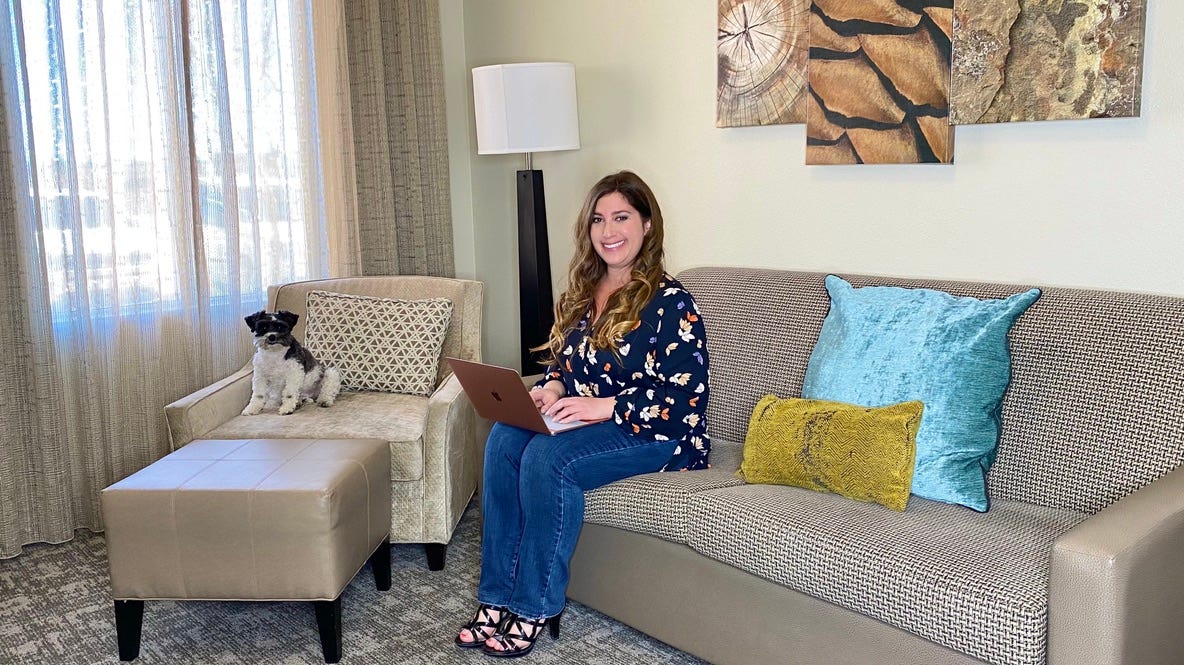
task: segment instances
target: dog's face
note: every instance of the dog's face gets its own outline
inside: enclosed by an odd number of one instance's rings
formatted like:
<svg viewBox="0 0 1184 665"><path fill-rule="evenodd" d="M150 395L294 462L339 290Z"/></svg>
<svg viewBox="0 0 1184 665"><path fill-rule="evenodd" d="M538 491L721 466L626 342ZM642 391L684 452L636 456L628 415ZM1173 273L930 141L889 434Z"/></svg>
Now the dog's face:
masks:
<svg viewBox="0 0 1184 665"><path fill-rule="evenodd" d="M275 312L260 311L245 317L245 321L255 336L255 342L258 347L263 348L270 345L277 345L289 346L295 341L291 333L299 318L297 314L282 310Z"/></svg>

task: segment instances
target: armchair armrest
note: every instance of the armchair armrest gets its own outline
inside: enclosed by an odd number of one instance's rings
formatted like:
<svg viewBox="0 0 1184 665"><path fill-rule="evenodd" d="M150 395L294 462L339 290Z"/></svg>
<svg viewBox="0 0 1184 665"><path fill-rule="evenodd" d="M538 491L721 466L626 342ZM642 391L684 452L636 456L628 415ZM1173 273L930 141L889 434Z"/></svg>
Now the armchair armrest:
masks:
<svg viewBox="0 0 1184 665"><path fill-rule="evenodd" d="M1051 554L1049 620L1049 664L1146 665L1184 663L1184 639L1180 636L1184 620L1184 467L1178 468L1147 486L1119 500L1067 532L1054 543Z"/></svg>
<svg viewBox="0 0 1184 665"><path fill-rule="evenodd" d="M430 397L424 436L424 504L445 506L445 510L431 511L425 518L425 542L447 543L457 522L474 491L481 462L481 447L476 440L475 411L455 375L450 375Z"/></svg>
<svg viewBox="0 0 1184 665"><path fill-rule="evenodd" d="M237 372L166 406L165 410L172 450L176 449L204 435L213 429L240 414L250 398L252 370L249 364Z"/></svg>

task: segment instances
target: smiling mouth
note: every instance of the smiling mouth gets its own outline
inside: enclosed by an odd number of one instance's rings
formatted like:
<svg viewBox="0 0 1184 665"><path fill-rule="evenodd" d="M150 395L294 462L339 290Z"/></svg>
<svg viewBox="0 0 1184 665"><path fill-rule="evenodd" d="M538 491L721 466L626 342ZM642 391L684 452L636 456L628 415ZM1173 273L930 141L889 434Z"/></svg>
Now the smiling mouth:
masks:
<svg viewBox="0 0 1184 665"><path fill-rule="evenodd" d="M614 243L602 243L602 247L605 249L610 250L618 248L623 245L625 241L624 240Z"/></svg>

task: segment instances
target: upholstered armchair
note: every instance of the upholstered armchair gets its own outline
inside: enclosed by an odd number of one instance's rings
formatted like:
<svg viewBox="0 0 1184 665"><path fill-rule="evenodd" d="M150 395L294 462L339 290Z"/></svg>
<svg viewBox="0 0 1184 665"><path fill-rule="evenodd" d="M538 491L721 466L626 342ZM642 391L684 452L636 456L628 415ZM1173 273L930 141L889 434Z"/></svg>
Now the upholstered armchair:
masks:
<svg viewBox="0 0 1184 665"><path fill-rule="evenodd" d="M481 361L483 283L475 281L421 276L382 276L306 281L270 287L267 310L287 310L301 316L293 332L298 340L305 342L308 297L311 291L384 299L415 300L446 298L453 304L436 373L435 388L426 396L374 391L343 390L334 406L325 409L309 403L290 415L278 415L273 408L252 416L240 415L251 396L251 363L232 375L165 407L173 450L197 439L296 438L381 438L391 443L392 513L391 542L425 543L429 569L443 569L447 544L466 505L475 490L482 461L482 442L477 439L477 418L471 404L442 357L449 356Z"/></svg>

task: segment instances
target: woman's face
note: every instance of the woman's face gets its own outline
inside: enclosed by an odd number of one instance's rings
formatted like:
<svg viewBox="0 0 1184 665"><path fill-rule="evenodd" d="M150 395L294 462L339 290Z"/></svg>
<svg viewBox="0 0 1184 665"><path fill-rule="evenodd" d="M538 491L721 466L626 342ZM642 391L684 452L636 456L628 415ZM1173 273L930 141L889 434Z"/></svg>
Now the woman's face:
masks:
<svg viewBox="0 0 1184 665"><path fill-rule="evenodd" d="M611 271L631 268L642 247L644 237L650 226L649 220L642 217L620 192L610 192L597 200L592 217L590 228L590 240L596 252L605 262Z"/></svg>

